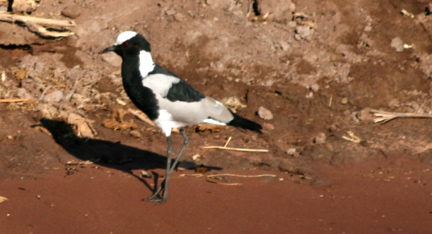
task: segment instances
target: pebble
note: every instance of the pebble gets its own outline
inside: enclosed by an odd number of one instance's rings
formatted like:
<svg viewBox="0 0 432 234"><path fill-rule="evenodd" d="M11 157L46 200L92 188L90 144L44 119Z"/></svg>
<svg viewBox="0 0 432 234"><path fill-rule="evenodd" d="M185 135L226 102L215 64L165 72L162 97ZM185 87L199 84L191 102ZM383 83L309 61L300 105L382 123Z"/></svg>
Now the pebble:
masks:
<svg viewBox="0 0 432 234"><path fill-rule="evenodd" d="M320 87L319 84L315 84L311 85L310 89L314 92L315 92L319 91Z"/></svg>
<svg viewBox="0 0 432 234"><path fill-rule="evenodd" d="M391 47L396 49L397 52L402 52L404 49L404 43L400 37L397 37L393 38L390 44Z"/></svg>
<svg viewBox="0 0 432 234"><path fill-rule="evenodd" d="M182 22L186 20L186 18L184 14L180 13L175 13L174 15L174 19L179 22Z"/></svg>
<svg viewBox="0 0 432 234"><path fill-rule="evenodd" d="M136 138L141 138L142 137L141 133L137 130L131 130L130 133L130 135Z"/></svg>
<svg viewBox="0 0 432 234"><path fill-rule="evenodd" d="M296 148L291 148L287 150L286 153L291 156L297 158L300 156L299 152L297 152Z"/></svg>
<svg viewBox="0 0 432 234"><path fill-rule="evenodd" d="M314 142L317 144L324 144L326 141L326 137L325 133L321 132L320 132L316 138L315 136Z"/></svg>
<svg viewBox="0 0 432 234"><path fill-rule="evenodd" d="M59 90L57 90L53 92L46 95L45 96L43 99L43 101L48 102L60 102L63 98L64 94L63 96L63 91Z"/></svg>
<svg viewBox="0 0 432 234"><path fill-rule="evenodd" d="M273 115L271 111L266 108L261 106L260 108L259 106L258 113L259 117L265 120L269 120L273 119Z"/></svg>
<svg viewBox="0 0 432 234"><path fill-rule="evenodd" d="M295 39L297 40L304 39L311 35L313 33L313 29L312 28L308 26L303 26L303 25L301 26L297 26L295 32L296 32Z"/></svg>
<svg viewBox="0 0 432 234"><path fill-rule="evenodd" d="M341 99L341 104L345 104L344 105L348 103L348 99L349 98L345 97Z"/></svg>
<svg viewBox="0 0 432 234"><path fill-rule="evenodd" d="M81 10L76 6L66 6L61 12L62 15L69 18L74 19L78 18L81 14Z"/></svg>
<svg viewBox="0 0 432 234"><path fill-rule="evenodd" d="M263 127L266 129L273 130L275 129L274 125L269 123L263 123Z"/></svg>
<svg viewBox="0 0 432 234"><path fill-rule="evenodd" d="M171 16L177 13L174 9L169 9L171 10L167 10L165 11L166 15Z"/></svg>
<svg viewBox="0 0 432 234"><path fill-rule="evenodd" d="M286 151L288 153L286 154L292 155L296 152L296 148L291 148Z"/></svg>

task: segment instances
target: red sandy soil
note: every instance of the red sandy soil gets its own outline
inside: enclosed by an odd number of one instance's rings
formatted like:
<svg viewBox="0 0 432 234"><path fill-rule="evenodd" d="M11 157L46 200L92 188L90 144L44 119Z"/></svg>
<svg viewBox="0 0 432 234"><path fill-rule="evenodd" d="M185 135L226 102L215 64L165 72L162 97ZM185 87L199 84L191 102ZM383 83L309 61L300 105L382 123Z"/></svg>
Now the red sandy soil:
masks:
<svg viewBox="0 0 432 234"><path fill-rule="evenodd" d="M0 185L1 194L9 199L1 204L0 219L1 233L431 233L432 225L432 190L430 186L432 181L431 167L405 160L399 160L392 163L380 162L331 168L324 166L320 169L325 182L312 184L292 174L255 170L251 171L225 170L218 173L227 173L243 175L275 175L276 177L242 178L230 177L231 182L237 182L242 184L230 186L210 183L203 177L195 177L191 171L174 173L170 186L170 196L167 203L161 205L140 201L152 193L142 182L128 174L104 167L93 168L91 165L81 169L76 174L66 175L65 169L50 170L41 175L27 178L4 179Z"/></svg>

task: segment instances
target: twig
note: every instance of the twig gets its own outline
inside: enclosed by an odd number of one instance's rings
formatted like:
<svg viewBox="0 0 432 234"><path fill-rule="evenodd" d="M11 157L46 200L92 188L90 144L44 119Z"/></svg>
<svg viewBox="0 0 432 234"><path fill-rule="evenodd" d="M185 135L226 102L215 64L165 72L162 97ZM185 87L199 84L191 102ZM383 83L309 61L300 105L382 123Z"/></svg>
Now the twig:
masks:
<svg viewBox="0 0 432 234"><path fill-rule="evenodd" d="M29 21L36 24L47 25L63 27L72 27L76 26L75 22L72 20L59 20L43 18L29 16L17 15L3 12L1 13L0 14L0 21L4 21L13 23L18 21L19 22L24 22L22 23L29 22Z"/></svg>
<svg viewBox="0 0 432 234"><path fill-rule="evenodd" d="M269 150L267 149L258 149L240 148L229 147L219 146L203 146L200 148L207 149L215 149L230 150L234 151L251 152L269 152Z"/></svg>
<svg viewBox="0 0 432 234"><path fill-rule="evenodd" d="M66 100L64 101L70 101L70 100L75 92L77 88L78 81L75 81L75 82L69 93L66 95L64 99Z"/></svg>
<svg viewBox="0 0 432 234"><path fill-rule="evenodd" d="M48 30L44 27L35 23L28 21L24 22L24 23L30 31L39 35L43 37L52 37L56 38L63 37L68 37L74 35L74 32L67 31L63 32L50 31Z"/></svg>
<svg viewBox="0 0 432 234"><path fill-rule="evenodd" d="M23 102L31 102L36 100L33 99L0 99L0 103L8 103Z"/></svg>
<svg viewBox="0 0 432 234"><path fill-rule="evenodd" d="M355 135L352 131L348 131L347 134L349 135L345 136L345 135L341 137L344 139L348 141L350 141L355 143L359 143L363 140L361 138Z"/></svg>
<svg viewBox="0 0 432 234"><path fill-rule="evenodd" d="M59 31L50 31L40 25L45 25L61 27L72 27L76 26L75 22L71 20L60 20L41 18L28 16L18 15L7 13L2 12L0 15L0 21L11 22L9 23L21 22L26 25L29 31L33 32L43 37L52 37L56 38L61 37L67 37L75 34L74 32L68 31L61 32Z"/></svg>
<svg viewBox="0 0 432 234"><path fill-rule="evenodd" d="M374 120L375 123L385 123L394 119L399 118L432 118L432 115L430 114L410 113L387 112L384 111L372 110L371 113L373 113L374 117L375 117Z"/></svg>
<svg viewBox="0 0 432 234"><path fill-rule="evenodd" d="M42 101L45 96L45 95L48 91L48 90L52 88L52 85L48 85L43 91L38 101L40 101L38 102Z"/></svg>
<svg viewBox="0 0 432 234"><path fill-rule="evenodd" d="M231 186L236 185L241 185L241 183L230 183L217 181L220 180L222 179L217 177L230 177L228 176L235 177L248 178L267 177L276 177L276 175L272 174L251 175L247 175L231 174L217 174L215 175L208 175L206 179L207 179L208 182L214 183L222 185L227 185Z"/></svg>
<svg viewBox="0 0 432 234"><path fill-rule="evenodd" d="M224 148L226 148L231 140L233 138L230 136L224 146Z"/></svg>
<svg viewBox="0 0 432 234"><path fill-rule="evenodd" d="M227 147L232 138L233 137L229 137L227 141L224 146L203 146L200 148L207 149L216 149L231 150L235 151L250 152L269 152L269 150L267 149L259 149L241 148Z"/></svg>

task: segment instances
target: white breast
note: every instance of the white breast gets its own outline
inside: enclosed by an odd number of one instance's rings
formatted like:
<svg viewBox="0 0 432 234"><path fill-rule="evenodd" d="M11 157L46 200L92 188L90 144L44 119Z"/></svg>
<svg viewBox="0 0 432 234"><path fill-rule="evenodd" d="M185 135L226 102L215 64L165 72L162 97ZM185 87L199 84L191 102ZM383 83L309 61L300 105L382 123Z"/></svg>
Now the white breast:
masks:
<svg viewBox="0 0 432 234"><path fill-rule="evenodd" d="M152 71L154 70L155 65L150 52L149 52L142 50L141 50L139 54L139 70L142 76L145 77Z"/></svg>

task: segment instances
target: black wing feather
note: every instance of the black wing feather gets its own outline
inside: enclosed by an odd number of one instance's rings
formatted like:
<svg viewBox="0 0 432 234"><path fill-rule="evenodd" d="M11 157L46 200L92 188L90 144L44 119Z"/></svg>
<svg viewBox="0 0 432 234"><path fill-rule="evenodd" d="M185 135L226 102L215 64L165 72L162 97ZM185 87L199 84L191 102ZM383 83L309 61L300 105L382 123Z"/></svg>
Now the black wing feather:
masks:
<svg viewBox="0 0 432 234"><path fill-rule="evenodd" d="M157 65L156 65L154 69L150 74L162 74L176 77L180 79L180 82L173 84L172 85L167 94L166 98L171 101L196 102L201 100L206 97L205 96L185 81L180 78L172 73L161 67Z"/></svg>

